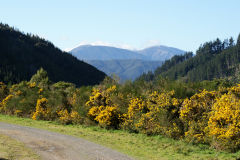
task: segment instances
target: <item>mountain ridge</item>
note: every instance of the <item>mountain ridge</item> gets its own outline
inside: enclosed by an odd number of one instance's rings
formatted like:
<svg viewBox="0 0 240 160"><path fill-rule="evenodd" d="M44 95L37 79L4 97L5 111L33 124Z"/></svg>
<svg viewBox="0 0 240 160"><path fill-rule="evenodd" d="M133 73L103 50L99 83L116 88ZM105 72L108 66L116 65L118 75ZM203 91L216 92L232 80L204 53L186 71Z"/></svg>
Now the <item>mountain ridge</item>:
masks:
<svg viewBox="0 0 240 160"><path fill-rule="evenodd" d="M79 59L82 60L111 60L116 59L120 60L127 59L146 59L147 57L143 55L133 51L126 49L119 48L111 46L90 45L89 45L82 45L78 47L71 50L70 53L75 56Z"/></svg>
<svg viewBox="0 0 240 160"><path fill-rule="evenodd" d="M35 35L29 34L25 34L5 24L0 23L0 49L1 47L0 56L0 81L7 83L17 83L24 80L30 80L31 76L36 73L38 69L42 68L48 72L48 75L51 81L55 82L62 81L70 82L76 84L77 86L88 85L92 85L100 83L106 76L103 72L98 70L94 67L82 61L79 61L77 58L66 52L61 51L60 49L56 47L50 42L46 40Z"/></svg>
<svg viewBox="0 0 240 160"><path fill-rule="evenodd" d="M120 79L121 81L128 80L133 80L142 74L150 71L154 71L158 67L166 60L171 58L174 55L182 54L185 52L182 50L171 47L163 46L153 46L149 48L146 48L142 50L131 50L119 48L111 46L91 45L80 45L70 51L71 54L79 59L84 61L94 66L108 75L116 74ZM167 50L169 50L169 55L167 51Z"/></svg>
<svg viewBox="0 0 240 160"><path fill-rule="evenodd" d="M163 61L167 60L171 58L175 55L180 55L184 54L185 51L178 49L179 48L170 47L162 45L157 45L155 46L147 47L147 48L140 50L136 51L139 53L146 56L150 56L151 58L149 59L154 60L159 60Z"/></svg>
<svg viewBox="0 0 240 160"><path fill-rule="evenodd" d="M132 50L128 49L120 48L113 46L98 45L84 44L86 45L81 45L72 49L69 52L76 57L81 60L111 60L118 59L116 60L129 59L140 59L145 60L164 61L168 59L169 59L175 55L180 55L185 53L186 52L182 50L177 48L165 46L166 45L157 45L149 47L139 50ZM121 57L118 56L122 55L121 56Z"/></svg>

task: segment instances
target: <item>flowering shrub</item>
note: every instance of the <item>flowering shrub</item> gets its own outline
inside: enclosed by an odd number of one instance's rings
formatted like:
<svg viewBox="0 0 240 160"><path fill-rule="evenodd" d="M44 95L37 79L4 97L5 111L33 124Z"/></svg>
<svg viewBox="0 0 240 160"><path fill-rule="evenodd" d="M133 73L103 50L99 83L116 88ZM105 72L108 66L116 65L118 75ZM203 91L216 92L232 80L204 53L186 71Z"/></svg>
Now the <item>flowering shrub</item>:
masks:
<svg viewBox="0 0 240 160"><path fill-rule="evenodd" d="M13 95L11 94L9 95L4 99L3 99L1 103L0 101L0 112L5 113L9 112L8 111L7 108L7 104L9 101L10 100L13 98Z"/></svg>
<svg viewBox="0 0 240 160"><path fill-rule="evenodd" d="M93 119L98 122L101 127L111 127L109 126L116 127L118 124L118 112L117 107L109 106L101 106L97 107L92 107L89 111L88 115Z"/></svg>
<svg viewBox="0 0 240 160"><path fill-rule="evenodd" d="M40 119L44 120L48 120L50 118L51 110L48 106L47 108L47 104L48 100L46 98L42 98L37 100L36 110L33 114L32 119L35 120Z"/></svg>
<svg viewBox="0 0 240 160"><path fill-rule="evenodd" d="M162 92L164 93L153 92L148 98L146 101L141 100L143 99L135 98L130 101L128 110L127 114L123 114L123 125L122 123L123 128L144 133L149 134L162 134L166 135L170 137L178 138L182 135L181 123L178 119L178 110L180 103L180 101L172 97L174 93L175 92Z"/></svg>
<svg viewBox="0 0 240 160"><path fill-rule="evenodd" d="M132 98L130 101L128 109L128 112L124 114L123 115L122 120L123 118L122 127L123 128L135 132L139 130L139 126L136 124L138 124L141 117L143 113L146 113L147 109L146 102L140 98Z"/></svg>
<svg viewBox="0 0 240 160"><path fill-rule="evenodd" d="M15 110L14 113L14 115L18 116L22 116L22 110Z"/></svg>
<svg viewBox="0 0 240 160"><path fill-rule="evenodd" d="M91 96L91 87L87 87L85 86L80 88L79 88L74 91L72 95L69 99L69 103L72 107L74 111L78 111L77 112L81 118L81 124L83 123L87 125L88 125L87 122L91 122L90 121L88 117L88 112L90 107L88 106L86 106L86 102L88 101L90 96Z"/></svg>
<svg viewBox="0 0 240 160"><path fill-rule="evenodd" d="M72 106L76 104L77 98L77 94L75 92L72 96L72 97L69 98L69 102Z"/></svg>
<svg viewBox="0 0 240 160"><path fill-rule="evenodd" d="M8 89L6 85L2 82L0 82L0 103L8 94Z"/></svg>
<svg viewBox="0 0 240 160"><path fill-rule="evenodd" d="M113 86L106 89L100 89L102 90L95 88L93 88L92 94L89 98L89 101L86 102L86 105L89 106L103 106L115 104L111 101L111 97L110 97L116 89L116 87L114 84Z"/></svg>
<svg viewBox="0 0 240 160"><path fill-rule="evenodd" d="M77 88L73 84L64 82L50 83L44 73L33 78L30 82L24 81L18 84L12 85L9 90L5 83L0 82L0 113L9 114L24 117L30 117L35 120L39 119L46 120L56 120L64 124L82 124L93 125L97 123L100 126L106 128L118 128L119 124L123 129L133 132L138 132L150 135L159 134L174 138L185 138L188 142L207 143L218 149L236 151L240 148L240 83L236 86L229 88L225 85L215 91L210 91L204 90L193 95L197 88L178 88L175 83L172 87L167 80L163 86L155 86L156 83L138 82L128 82L123 85L117 84L108 80L94 88L90 86ZM191 97L183 100L175 97ZM160 92L152 92L153 89L163 90ZM219 85L217 84L211 89L216 89ZM175 89L177 93L169 90ZM189 89L188 93L181 93L186 91ZM170 87L164 87L165 85Z"/></svg>
<svg viewBox="0 0 240 160"><path fill-rule="evenodd" d="M108 88L104 90L102 90L94 88L92 94L92 96L90 96L89 101L86 102L86 105L90 107L88 114L88 115L91 119L95 121L102 127L108 128L109 127L113 127L117 128L119 123L119 117L118 108L116 104L114 104L111 98L111 94L116 90L116 86L114 84L113 86Z"/></svg>
<svg viewBox="0 0 240 160"><path fill-rule="evenodd" d="M240 87L238 84L238 87L234 87L230 88L228 93L223 95L219 98L217 99L215 104L213 106L210 118L208 123L210 132L209 131L210 136L214 136L212 144L215 148L220 149L225 149L229 150L234 151L240 148L240 100L238 96L239 96L240 92Z"/></svg>
<svg viewBox="0 0 240 160"><path fill-rule="evenodd" d="M206 138L208 133L207 129L209 117L209 113L211 110L213 104L214 104L216 96L217 96L217 92L213 91L209 92L210 91L203 90L203 91L194 95L189 99L188 98L183 101L182 107L180 111L180 117L183 122L184 122L185 126L185 137L187 141L194 142L206 142L207 140Z"/></svg>
<svg viewBox="0 0 240 160"><path fill-rule="evenodd" d="M70 114L67 109L64 109L57 112L57 113L59 117L60 122L63 124L72 124L70 123L74 124L78 124L82 123L83 119L81 117L78 113L79 112L73 111L72 110Z"/></svg>
<svg viewBox="0 0 240 160"><path fill-rule="evenodd" d="M8 100L8 102L6 105L6 112L9 114L15 115L23 117L30 117L31 115L35 110L36 103L39 96L38 92L39 88L38 86L30 84L29 82L24 81L20 83L13 85L12 86L9 91L9 95L12 95L12 98ZM22 112L19 112L20 111Z"/></svg>
<svg viewBox="0 0 240 160"><path fill-rule="evenodd" d="M151 134L161 134L165 135L169 137L178 138L180 138L182 134L182 125L180 120L179 122L179 113L178 113L180 106L181 102L182 101L175 98L173 98L174 92L175 91L165 92L159 93L155 91L148 97L147 106L149 111L145 114L144 114L140 120L140 123L137 125L142 129L144 133ZM140 125L143 124L145 125Z"/></svg>
<svg viewBox="0 0 240 160"><path fill-rule="evenodd" d="M61 123L66 124L72 123L71 122L71 117L67 109L64 109L57 112L58 116L59 114L59 119Z"/></svg>
<svg viewBox="0 0 240 160"><path fill-rule="evenodd" d="M237 84L237 85L227 89L228 91L229 92L233 94L237 97L240 98L240 84Z"/></svg>
<svg viewBox="0 0 240 160"><path fill-rule="evenodd" d="M33 88L36 87L36 83L34 81L33 83L29 83L29 88Z"/></svg>
<svg viewBox="0 0 240 160"><path fill-rule="evenodd" d="M8 90L6 85L2 82L0 82L0 111L1 113L5 113L5 115L8 111L7 108L7 104L13 97L13 95L12 94L6 95L8 94Z"/></svg>
<svg viewBox="0 0 240 160"><path fill-rule="evenodd" d="M71 119L71 122L74 124L82 124L84 120L85 119L81 117L77 111L72 110L70 115Z"/></svg>

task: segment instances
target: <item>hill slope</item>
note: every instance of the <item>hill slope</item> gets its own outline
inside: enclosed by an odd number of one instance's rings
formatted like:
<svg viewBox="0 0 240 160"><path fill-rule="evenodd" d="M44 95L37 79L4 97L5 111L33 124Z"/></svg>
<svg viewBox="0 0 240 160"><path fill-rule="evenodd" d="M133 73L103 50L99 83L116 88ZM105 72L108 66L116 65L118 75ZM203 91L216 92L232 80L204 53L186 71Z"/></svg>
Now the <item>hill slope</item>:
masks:
<svg viewBox="0 0 240 160"><path fill-rule="evenodd" d="M231 37L229 40L224 40L223 42L218 39L214 41L207 42L200 46L196 53L196 55L182 60L177 63L172 63L171 65L167 65L167 69L165 64L161 67L157 68L155 72L146 74L140 77L147 80L156 79L158 76L167 77L170 79L181 79L187 81L194 81L211 80L215 78L227 78L236 81L240 79L240 34L238 38L236 45Z"/></svg>
<svg viewBox="0 0 240 160"><path fill-rule="evenodd" d="M150 71L154 71L157 67L161 66L162 62L163 61L148 61L140 60L131 59L127 60L104 60L106 61L98 60L89 60L86 62L94 66L100 70L104 72L109 75L114 74L119 76L121 81L128 80L134 80L140 75L146 72Z"/></svg>
<svg viewBox="0 0 240 160"><path fill-rule="evenodd" d="M74 83L79 86L84 85L92 85L98 83L104 79L105 74L92 66L84 62L80 61L76 58L68 53L64 52L57 48L50 42L36 36L28 34L24 34L5 24L0 24L0 81L7 83L11 82L14 83L19 82L23 80L29 80L34 73L41 67L45 69L48 73L50 80L55 82L60 81L64 81Z"/></svg>
<svg viewBox="0 0 240 160"><path fill-rule="evenodd" d="M151 47L138 51L138 53L139 53L146 56L150 59L153 60L157 60L164 61L169 59L175 55L181 55L185 53L185 51L175 48L171 47L164 46L160 45L161 46L155 46Z"/></svg>
<svg viewBox="0 0 240 160"><path fill-rule="evenodd" d="M130 50L113 47L105 46L100 46L86 45L82 45L70 51L71 53L79 59L82 60L111 60L116 59L120 60L129 59L147 59L147 57L145 56Z"/></svg>
<svg viewBox="0 0 240 160"><path fill-rule="evenodd" d="M83 45L80 46L75 48L70 51L72 55L76 56L78 59L83 60L118 60L135 59L159 61L164 61L168 59L169 59L175 55L181 55L185 53L185 51L176 48L164 46L154 46L140 50L130 50L113 47L107 46L84 45Z"/></svg>

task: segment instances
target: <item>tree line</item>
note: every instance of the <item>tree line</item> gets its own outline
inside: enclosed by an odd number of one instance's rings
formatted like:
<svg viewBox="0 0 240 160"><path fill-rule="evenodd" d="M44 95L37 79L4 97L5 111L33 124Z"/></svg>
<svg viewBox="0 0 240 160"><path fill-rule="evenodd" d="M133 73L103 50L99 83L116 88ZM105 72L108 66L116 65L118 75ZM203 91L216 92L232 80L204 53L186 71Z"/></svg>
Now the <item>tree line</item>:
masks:
<svg viewBox="0 0 240 160"><path fill-rule="evenodd" d="M160 67L156 69L154 73L151 72L144 74L138 78L144 80L151 81L155 79L160 76L166 78L173 80L191 81L195 81L212 80L216 78L226 78L230 79L234 81L238 81L240 77L239 78L240 48L240 36L239 34L236 44L232 38L226 39L222 41L218 38L213 41L207 42L200 46L196 52L196 55L194 55L190 52L187 52L185 55L175 56L168 60Z"/></svg>

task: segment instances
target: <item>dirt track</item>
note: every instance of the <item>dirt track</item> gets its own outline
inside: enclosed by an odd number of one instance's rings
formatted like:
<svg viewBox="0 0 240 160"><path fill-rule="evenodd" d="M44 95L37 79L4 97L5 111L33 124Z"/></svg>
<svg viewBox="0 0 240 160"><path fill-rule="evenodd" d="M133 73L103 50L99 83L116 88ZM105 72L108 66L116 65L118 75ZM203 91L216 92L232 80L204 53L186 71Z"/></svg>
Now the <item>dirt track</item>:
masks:
<svg viewBox="0 0 240 160"><path fill-rule="evenodd" d="M108 148L102 146L85 140L83 139L61 134L48 131L39 129L4 123L0 122L0 134L4 134L9 136L26 144L26 146L33 149L36 153L40 155L43 160L132 160L125 155Z"/></svg>

